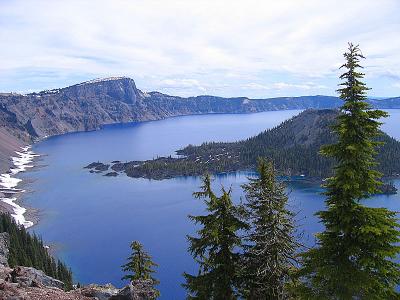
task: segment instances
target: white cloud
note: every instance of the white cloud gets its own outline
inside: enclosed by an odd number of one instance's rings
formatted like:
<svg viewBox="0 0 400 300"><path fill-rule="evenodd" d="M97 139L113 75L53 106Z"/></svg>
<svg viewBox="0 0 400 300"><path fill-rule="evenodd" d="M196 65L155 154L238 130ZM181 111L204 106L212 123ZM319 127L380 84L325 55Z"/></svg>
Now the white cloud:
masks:
<svg viewBox="0 0 400 300"><path fill-rule="evenodd" d="M397 37L400 30L400 2L396 0L336 0L270 1L250 0L246 1L176 0L163 1L115 0L75 0L63 1L41 0L31 1L11 0L0 2L0 55L1 59L0 70L0 89L4 89L6 85L25 84L27 89L42 85L46 87L66 81L70 82L83 78L116 75L128 75L139 81L149 89L159 88L163 80L170 78L189 78L197 81L200 85L180 80L181 85L192 86L194 95L202 87L211 92L234 96L232 86L241 86L243 78L247 78L252 82L274 88L263 82L277 82L276 88L289 88L281 83L292 82L287 77L295 77L296 88L313 91L319 87L296 82L314 80L326 80L338 74L337 68L343 60L342 55L348 41L360 43L364 53L368 58L366 72L370 71L377 76L400 69L400 41ZM39 79L40 73L53 72L56 76ZM265 89L248 87L254 94ZM169 85L170 90L182 94L182 88L173 90ZM325 82L334 91L335 87ZM29 75L31 71L37 76Z"/></svg>
<svg viewBox="0 0 400 300"><path fill-rule="evenodd" d="M267 90L272 89L269 86L253 82L248 83L243 85L242 86L243 89L258 90Z"/></svg>
<svg viewBox="0 0 400 300"><path fill-rule="evenodd" d="M254 90L273 90L277 91L293 89L298 90L311 90L328 89L328 87L324 85L314 84L316 83L311 82L296 84L297 83L278 82L268 85L252 82L249 83L241 85L243 89Z"/></svg>
<svg viewBox="0 0 400 300"><path fill-rule="evenodd" d="M327 89L328 87L324 85L321 85L315 84L311 82L299 84L288 83L284 82L276 82L278 83L274 83L273 86L274 88L279 90L290 89L309 90L323 89Z"/></svg>
<svg viewBox="0 0 400 300"><path fill-rule="evenodd" d="M201 85L199 81L195 79L165 79L160 82L160 87L164 88L183 89L196 89L200 91L206 91L205 87Z"/></svg>

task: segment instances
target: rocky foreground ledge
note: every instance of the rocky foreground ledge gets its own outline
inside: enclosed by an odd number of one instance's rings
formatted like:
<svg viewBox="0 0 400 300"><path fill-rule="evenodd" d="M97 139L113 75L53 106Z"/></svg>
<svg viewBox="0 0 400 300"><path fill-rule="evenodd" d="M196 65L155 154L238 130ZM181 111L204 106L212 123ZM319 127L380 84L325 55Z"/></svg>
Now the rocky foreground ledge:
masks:
<svg viewBox="0 0 400 300"><path fill-rule="evenodd" d="M0 233L0 300L7 300L96 300L146 300L155 299L155 291L152 287L152 283L145 280L133 282L121 289L116 288L110 284L102 285L92 284L81 288L77 288L69 292L64 291L64 283L58 280L46 275L42 271L30 267L18 266L14 268L10 268L7 263L9 241L9 237L7 233Z"/></svg>

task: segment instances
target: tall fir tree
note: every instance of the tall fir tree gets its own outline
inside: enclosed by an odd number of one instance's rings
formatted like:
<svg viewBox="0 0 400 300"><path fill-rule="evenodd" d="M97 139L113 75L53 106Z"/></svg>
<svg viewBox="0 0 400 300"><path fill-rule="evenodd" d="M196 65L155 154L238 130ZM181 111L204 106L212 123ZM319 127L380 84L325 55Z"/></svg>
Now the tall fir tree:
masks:
<svg viewBox="0 0 400 300"><path fill-rule="evenodd" d="M154 299L160 295L159 291L154 288L160 282L151 275L155 272L153 268L159 266L153 262L151 257L143 248L142 244L137 241L133 241L130 246L132 251L131 255L128 258L128 262L121 267L124 272L131 272L124 276L121 280L130 280L134 284L139 281L147 281L151 282L151 286L153 290L155 297Z"/></svg>
<svg viewBox="0 0 400 300"><path fill-rule="evenodd" d="M194 197L204 199L207 209L208 215L196 216L189 216L195 223L200 225L200 229L197 231L198 237L188 236L188 240L190 244L189 251L195 259L199 265L199 271L197 275L192 275L185 273L186 282L183 286L188 290L188 299L214 300L226 300L237 299L237 274L240 255L237 251L239 246L241 246L241 239L238 235L238 231L246 228L246 224L239 218L240 209L233 204L231 200L231 191L226 191L223 187L221 196L217 197L211 189L211 181L210 176L206 175L203 180L203 184L200 192L194 193Z"/></svg>
<svg viewBox="0 0 400 300"><path fill-rule="evenodd" d="M338 91L344 102L336 125L332 128L338 137L338 143L322 147L322 154L334 158L337 163L334 169L334 176L328 179L326 184L327 210L317 213L325 227L325 231L317 235L317 246L303 254L303 267L299 274L302 281L299 291L304 299L398 299L399 295L394 288L400 283L400 266L393 260L399 252L399 235L396 214L388 209L367 207L361 204L360 200L367 198L378 190L381 174L375 170L376 164L374 158L379 143L375 140L380 133L379 128L381 124L378 119L387 116L385 112L378 110L372 110L366 99L367 86L361 81L364 74L359 72L360 60L364 58L358 46L349 43L348 51L344 55L346 63L341 67L346 70L339 78L343 80Z"/></svg>
<svg viewBox="0 0 400 300"><path fill-rule="evenodd" d="M287 209L288 196L285 191L285 187L283 183L276 180L275 175L275 170L272 162L268 162L264 159L259 159L258 166L259 178L249 178L249 183L243 185L242 187L245 193L247 202L245 203L247 219L249 226L246 237L248 244L245 248L243 259L243 268L242 272L243 286L243 296L247 299L273 300L288 299L290 295L287 290L287 286L291 280L293 272L296 266L296 252L299 246L295 236L294 213Z"/></svg>

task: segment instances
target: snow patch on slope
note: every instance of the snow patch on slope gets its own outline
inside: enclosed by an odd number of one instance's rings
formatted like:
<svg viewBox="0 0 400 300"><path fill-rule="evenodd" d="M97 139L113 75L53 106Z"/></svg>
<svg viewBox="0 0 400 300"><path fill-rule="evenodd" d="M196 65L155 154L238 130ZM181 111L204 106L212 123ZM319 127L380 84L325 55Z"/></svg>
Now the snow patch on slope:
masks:
<svg viewBox="0 0 400 300"><path fill-rule="evenodd" d="M35 157L40 156L29 149L31 149L31 146L21 147L21 151L15 151L16 156L10 158L13 162L13 166L8 173L0 174L0 192L4 194L4 196L0 198L0 200L9 205L13 208L12 216L18 224L22 225L26 228L33 226L33 222L26 220L24 215L27 209L15 203L18 197L10 197L10 195L16 195L26 191L16 188L23 180L15 177L18 173L26 171L26 169L33 167L32 163Z"/></svg>

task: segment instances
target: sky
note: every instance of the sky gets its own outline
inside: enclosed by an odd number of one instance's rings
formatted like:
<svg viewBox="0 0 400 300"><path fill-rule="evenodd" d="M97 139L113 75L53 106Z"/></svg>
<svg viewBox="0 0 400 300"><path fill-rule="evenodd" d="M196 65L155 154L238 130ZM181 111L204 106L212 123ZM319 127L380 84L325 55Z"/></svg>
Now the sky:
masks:
<svg viewBox="0 0 400 300"><path fill-rule="evenodd" d="M343 55L349 41L358 44L366 58L363 62L366 82L372 89L368 94L373 97L400 96L400 0L394 0L245 0L184 0L178 1L162 0L0 0L0 92L15 92L24 93L66 86L96 78L115 76L127 76L134 79L138 88L144 91L158 91L172 95L189 96L209 94L228 97L245 96L252 98L264 98L280 96L321 95L336 95Z"/></svg>

